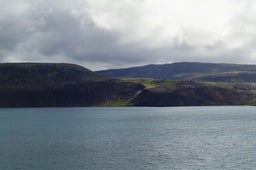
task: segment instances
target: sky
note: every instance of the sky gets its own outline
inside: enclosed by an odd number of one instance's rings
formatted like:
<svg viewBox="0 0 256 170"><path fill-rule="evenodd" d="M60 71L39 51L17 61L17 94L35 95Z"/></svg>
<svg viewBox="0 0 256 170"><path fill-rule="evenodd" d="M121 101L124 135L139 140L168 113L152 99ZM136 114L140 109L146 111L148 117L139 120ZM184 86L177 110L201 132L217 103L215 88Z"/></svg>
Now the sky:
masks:
<svg viewBox="0 0 256 170"><path fill-rule="evenodd" d="M97 70L115 68L121 68L141 65L180 62L204 62L250 64L256 64L256 1L250 0L71 0L0 0L0 62L55 62L80 64L92 70Z"/></svg>

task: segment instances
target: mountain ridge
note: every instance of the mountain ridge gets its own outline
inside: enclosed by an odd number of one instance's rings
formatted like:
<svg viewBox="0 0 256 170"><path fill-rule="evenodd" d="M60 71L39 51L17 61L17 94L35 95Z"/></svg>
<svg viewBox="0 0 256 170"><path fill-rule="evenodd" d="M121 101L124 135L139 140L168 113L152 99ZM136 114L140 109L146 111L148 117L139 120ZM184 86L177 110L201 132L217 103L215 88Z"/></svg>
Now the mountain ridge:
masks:
<svg viewBox="0 0 256 170"><path fill-rule="evenodd" d="M107 70L97 71L95 72L101 75L119 78L127 77L128 78L150 78L159 79L182 80L196 80L205 81L210 80L209 76L213 76L217 77L224 73L228 76L227 74L234 75L235 73L238 78L233 80L234 82L240 80L238 79L243 79L242 75L240 76L238 75L242 73L243 75L249 73L255 78L249 82L256 80L256 65L246 64L241 65L239 64L212 63L188 62L179 62L177 63L165 64L149 65L119 69L111 69ZM222 81L216 78L212 81ZM243 82L247 82L246 78Z"/></svg>
<svg viewBox="0 0 256 170"><path fill-rule="evenodd" d="M115 78L98 75L97 73L78 65L65 63L6 63L0 65L0 107L72 107L103 106L193 106L234 105L256 105L256 83L252 82L247 83L241 82L209 82L190 80L170 80L147 78Z"/></svg>

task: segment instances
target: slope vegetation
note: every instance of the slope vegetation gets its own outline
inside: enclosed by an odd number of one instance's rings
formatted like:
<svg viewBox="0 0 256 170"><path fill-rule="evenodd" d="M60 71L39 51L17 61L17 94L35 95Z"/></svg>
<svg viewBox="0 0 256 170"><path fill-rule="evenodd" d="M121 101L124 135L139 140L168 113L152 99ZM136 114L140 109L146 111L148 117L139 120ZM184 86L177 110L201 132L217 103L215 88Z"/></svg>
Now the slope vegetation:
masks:
<svg viewBox="0 0 256 170"><path fill-rule="evenodd" d="M104 105L107 103L110 105L122 105L120 101L127 100L135 93L137 89L141 89L142 85L126 82L121 82L118 80L105 78L105 77L97 75L93 72L80 66L72 64L67 64L21 63L16 63L12 64L0 64L0 107L44 107L67 106L91 106Z"/></svg>
<svg viewBox="0 0 256 170"><path fill-rule="evenodd" d="M70 64L24 63L14 63L12 64L0 64L0 107L59 107L82 106L192 106L215 105L252 105L256 104L256 84L252 83L208 82L189 80L161 80L149 78L127 78L119 79L107 78L78 65ZM208 79L213 78L210 76Z"/></svg>
<svg viewBox="0 0 256 170"><path fill-rule="evenodd" d="M256 86L253 84L244 84L216 83L218 84L189 81L179 81L157 80L150 80L149 78L147 82L144 78L143 84L147 87L140 91L134 99L130 101L130 104L136 106L203 106L226 105L242 105L253 104L255 96L255 92Z"/></svg>
<svg viewBox="0 0 256 170"><path fill-rule="evenodd" d="M181 80L198 80L202 81L223 82L254 82L256 79L256 65L239 65L233 64L211 63L207 63L185 62L178 63L159 65L148 65L139 67L135 67L122 69L117 69L98 71L97 73L101 75L109 76L119 78L124 78L122 77L131 78L149 78L158 79Z"/></svg>

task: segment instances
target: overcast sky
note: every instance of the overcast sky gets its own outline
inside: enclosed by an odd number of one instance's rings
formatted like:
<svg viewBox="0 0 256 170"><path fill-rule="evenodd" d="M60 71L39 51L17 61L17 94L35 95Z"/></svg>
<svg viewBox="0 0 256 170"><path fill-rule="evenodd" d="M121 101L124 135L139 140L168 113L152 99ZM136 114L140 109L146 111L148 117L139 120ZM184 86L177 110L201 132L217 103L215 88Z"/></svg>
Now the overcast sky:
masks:
<svg viewBox="0 0 256 170"><path fill-rule="evenodd" d="M67 62L80 64L90 69L95 70L111 68L116 68L158 63L168 63L184 61L239 63L256 64L256 1L250 0L71 0L0 0L0 62Z"/></svg>

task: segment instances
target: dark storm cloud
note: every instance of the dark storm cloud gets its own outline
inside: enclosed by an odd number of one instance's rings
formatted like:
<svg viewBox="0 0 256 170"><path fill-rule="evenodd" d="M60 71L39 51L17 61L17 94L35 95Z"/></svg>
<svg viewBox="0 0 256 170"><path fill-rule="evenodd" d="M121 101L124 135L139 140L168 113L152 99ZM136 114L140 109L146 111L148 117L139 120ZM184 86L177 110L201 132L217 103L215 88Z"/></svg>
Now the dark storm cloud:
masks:
<svg viewBox="0 0 256 170"><path fill-rule="evenodd" d="M56 56L65 56L66 58L70 58L75 62L84 64L93 62L97 63L113 63L114 66L117 63L135 62L141 60L137 53L140 52L136 46L130 45L123 45L119 43L119 35L96 26L94 24L88 15L83 15L82 18L76 16L67 10L56 8L43 11L33 9L30 13L25 16L13 17L6 20L0 21L1 26L0 41L0 48L2 52L5 51L9 54L26 59L33 61L39 60L42 55L45 61L49 61ZM31 56L32 51L36 52ZM21 22L26 20L26 23Z"/></svg>
<svg viewBox="0 0 256 170"><path fill-rule="evenodd" d="M30 35L28 30L26 28L26 23L23 23L21 19L20 21L20 18L9 18L5 20L0 20L0 49L3 50L12 50L20 43Z"/></svg>
<svg viewBox="0 0 256 170"><path fill-rule="evenodd" d="M38 51L42 54L46 56L63 55L71 57L75 60L81 61L96 62L117 62L120 60L125 61L129 61L134 62L134 60L138 60L138 58L132 59L134 55L131 56L130 54L135 53L136 56L139 56L136 53L136 47L129 47L129 45L123 45L119 42L119 38L118 34L102 29L94 25L89 16L83 16L84 21L82 24L80 18L77 18L67 11L61 10L54 10L46 15L43 19L44 25L38 28L37 31L40 35L37 40L38 46Z"/></svg>
<svg viewBox="0 0 256 170"><path fill-rule="evenodd" d="M96 0L78 1L66 1L62 0L50 1L18 1L10 0L10 2L4 2L0 11L0 60L6 62L24 61L35 62L71 62L81 64L94 70L105 68L114 68L153 63L166 63L182 61L189 61L243 63L247 63L256 62L256 51L254 50L255 40L255 19L253 19L254 14L248 15L243 11L249 7L247 6L235 15L239 16L232 16L233 8L232 8L233 1L225 0L226 4L220 10L224 18L223 22L216 21L212 21L208 27L206 23L200 22L194 18L190 18L190 12L193 13L194 8L187 7L188 15L178 11L166 9L162 10L163 7L167 5L179 6L181 1L175 0L171 2L164 0L157 2L150 0L142 0L139 4L132 0L115 2L107 0L101 1ZM158 4L161 10L154 14ZM215 15L211 13L207 15L213 19ZM206 4L212 1L202 1ZM171 22L175 18L177 22ZM211 28L216 25L216 29ZM197 4L203 3L198 1ZM177 17L172 18L173 15ZM218 17L215 19L222 19ZM229 23L226 25L222 23Z"/></svg>

